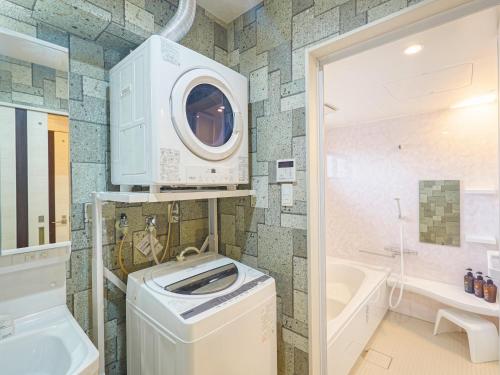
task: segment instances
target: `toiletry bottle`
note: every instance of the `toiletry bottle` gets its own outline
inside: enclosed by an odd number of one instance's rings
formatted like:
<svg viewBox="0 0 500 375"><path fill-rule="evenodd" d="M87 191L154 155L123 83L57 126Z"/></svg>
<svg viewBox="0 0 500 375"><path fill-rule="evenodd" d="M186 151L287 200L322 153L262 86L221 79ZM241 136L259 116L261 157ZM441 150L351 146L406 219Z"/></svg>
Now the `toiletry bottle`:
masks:
<svg viewBox="0 0 500 375"><path fill-rule="evenodd" d="M483 288L484 292L484 298L487 302L494 303L496 302L497 292L497 287L489 276L486 276L487 280L484 284Z"/></svg>
<svg viewBox="0 0 500 375"><path fill-rule="evenodd" d="M483 289L484 281L482 274L482 272L476 272L476 277L474 280L474 293L476 297L483 298L484 296L483 292L484 293Z"/></svg>
<svg viewBox="0 0 500 375"><path fill-rule="evenodd" d="M466 274L464 277L464 288L465 292L472 294L474 294L474 278L471 267L466 269Z"/></svg>

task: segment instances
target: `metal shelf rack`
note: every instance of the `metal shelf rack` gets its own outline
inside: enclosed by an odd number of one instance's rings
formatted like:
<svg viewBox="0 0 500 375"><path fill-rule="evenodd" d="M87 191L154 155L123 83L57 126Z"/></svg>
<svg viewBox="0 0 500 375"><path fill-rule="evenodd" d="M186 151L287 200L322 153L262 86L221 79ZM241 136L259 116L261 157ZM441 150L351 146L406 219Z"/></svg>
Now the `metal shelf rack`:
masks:
<svg viewBox="0 0 500 375"><path fill-rule="evenodd" d="M92 264L92 289L93 331L94 343L99 351L99 375L105 375L104 347L105 343L104 336L104 280L107 279L126 294L126 285L104 265L103 258L102 229L103 220L102 215L103 204L112 202L129 203L146 203L165 202L208 199L209 247L209 251L218 252L217 198L225 198L251 196L255 196L255 190L231 190L197 189L195 190L173 190L158 192L97 192L93 193L92 233L93 239Z"/></svg>

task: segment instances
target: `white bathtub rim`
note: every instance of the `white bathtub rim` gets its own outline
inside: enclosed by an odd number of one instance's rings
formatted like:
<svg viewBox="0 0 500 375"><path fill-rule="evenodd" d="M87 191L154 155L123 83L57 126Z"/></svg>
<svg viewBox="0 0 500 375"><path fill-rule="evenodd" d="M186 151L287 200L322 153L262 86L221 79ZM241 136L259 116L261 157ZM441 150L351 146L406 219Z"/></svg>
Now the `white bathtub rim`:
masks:
<svg viewBox="0 0 500 375"><path fill-rule="evenodd" d="M390 274L391 273L393 273L390 267L386 267L362 262L348 259L349 258L343 258L335 256L327 256L326 259L326 263L328 264L335 263L339 264L355 266L371 270L372 271L378 271ZM393 274L398 276L397 272Z"/></svg>

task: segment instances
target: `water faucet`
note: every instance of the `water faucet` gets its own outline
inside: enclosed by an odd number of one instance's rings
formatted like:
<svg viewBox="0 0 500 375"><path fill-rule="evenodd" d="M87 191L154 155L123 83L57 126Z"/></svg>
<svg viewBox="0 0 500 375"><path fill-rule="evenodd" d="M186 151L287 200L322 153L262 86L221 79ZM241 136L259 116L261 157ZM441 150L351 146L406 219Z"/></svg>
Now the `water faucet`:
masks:
<svg viewBox="0 0 500 375"><path fill-rule="evenodd" d="M14 335L15 331L15 326L14 319L9 315L0 315L0 340L4 339L13 335Z"/></svg>

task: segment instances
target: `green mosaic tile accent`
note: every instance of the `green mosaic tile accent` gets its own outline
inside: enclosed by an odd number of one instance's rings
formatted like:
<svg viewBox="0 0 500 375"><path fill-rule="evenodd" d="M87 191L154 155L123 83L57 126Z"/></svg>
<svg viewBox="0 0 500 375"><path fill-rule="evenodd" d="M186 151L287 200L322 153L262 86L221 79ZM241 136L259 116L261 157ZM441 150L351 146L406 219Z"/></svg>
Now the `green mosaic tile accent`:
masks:
<svg viewBox="0 0 500 375"><path fill-rule="evenodd" d="M419 210L420 214L419 226L420 242L460 247L460 181L456 180L434 180L432 181L419 181Z"/></svg>

